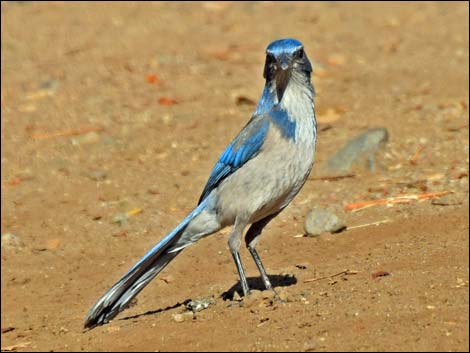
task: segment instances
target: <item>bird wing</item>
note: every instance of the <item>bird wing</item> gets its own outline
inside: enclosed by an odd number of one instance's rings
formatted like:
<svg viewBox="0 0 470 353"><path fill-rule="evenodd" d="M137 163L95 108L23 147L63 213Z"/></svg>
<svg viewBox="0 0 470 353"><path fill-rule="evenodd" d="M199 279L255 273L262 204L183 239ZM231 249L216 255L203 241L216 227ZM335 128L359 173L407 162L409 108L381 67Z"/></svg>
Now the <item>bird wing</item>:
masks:
<svg viewBox="0 0 470 353"><path fill-rule="evenodd" d="M261 115L253 116L247 124L235 138L227 147L221 155L210 175L199 201L200 204L210 193L214 189L226 178L240 168L249 160L258 154L265 140L269 127L270 123L268 115Z"/></svg>

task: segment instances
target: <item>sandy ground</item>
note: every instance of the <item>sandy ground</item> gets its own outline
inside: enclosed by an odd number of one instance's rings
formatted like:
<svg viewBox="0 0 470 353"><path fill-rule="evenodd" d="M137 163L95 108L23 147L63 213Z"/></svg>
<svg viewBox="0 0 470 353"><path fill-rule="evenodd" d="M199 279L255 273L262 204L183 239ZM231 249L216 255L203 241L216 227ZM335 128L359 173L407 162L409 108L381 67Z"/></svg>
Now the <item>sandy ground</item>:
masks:
<svg viewBox="0 0 470 353"><path fill-rule="evenodd" d="M305 351L352 350L358 351L421 350L469 351L469 240L468 195L469 139L469 3L352 4L340 3L126 3L116 4L1 2L1 70L1 217L2 247L1 258L1 350L172 351L190 350ZM250 117L263 86L262 71L265 47L274 39L287 36L301 39L315 67L316 104L320 126L316 167L306 185L291 205L267 227L259 246L266 269L287 303L271 303L261 292L245 306L221 296L238 285L238 277L227 246L227 231L214 235L189 248L138 296L138 302L107 325L84 332L83 319L89 308L103 292L192 209L219 154ZM391 137L378 172L354 171L354 176L336 180L322 180L320 167L342 144L369 127L387 127ZM333 207L345 217L349 230L316 238L301 237L305 214L315 206ZM355 202L444 191L453 192L439 199L346 211L343 207ZM173 320L187 300L214 297L215 304L183 323ZM246 250L241 253L252 287L261 288L257 270ZM127 222L112 222L122 213L129 215ZM14 234L16 241L4 242L4 234ZM373 278L377 271L385 271L390 275Z"/></svg>

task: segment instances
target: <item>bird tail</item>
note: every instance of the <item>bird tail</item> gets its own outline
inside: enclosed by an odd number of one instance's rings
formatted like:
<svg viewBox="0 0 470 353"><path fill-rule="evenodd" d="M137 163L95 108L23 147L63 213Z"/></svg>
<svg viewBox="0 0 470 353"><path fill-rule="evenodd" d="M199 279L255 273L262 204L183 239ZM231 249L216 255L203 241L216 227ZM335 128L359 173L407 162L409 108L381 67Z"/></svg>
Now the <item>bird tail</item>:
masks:
<svg viewBox="0 0 470 353"><path fill-rule="evenodd" d="M192 219L202 212L207 202L203 201L171 232L166 236L151 249L124 275L99 299L86 315L84 328L92 328L107 323L119 313L124 310L132 299L162 270L183 250L171 252L167 250L176 243Z"/></svg>

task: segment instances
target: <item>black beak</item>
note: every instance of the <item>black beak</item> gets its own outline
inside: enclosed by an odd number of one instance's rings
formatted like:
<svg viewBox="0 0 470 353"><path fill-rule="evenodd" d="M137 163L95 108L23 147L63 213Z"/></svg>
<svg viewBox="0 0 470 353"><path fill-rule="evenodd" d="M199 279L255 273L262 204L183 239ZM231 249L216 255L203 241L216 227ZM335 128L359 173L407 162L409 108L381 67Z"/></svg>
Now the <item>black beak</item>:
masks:
<svg viewBox="0 0 470 353"><path fill-rule="evenodd" d="M276 73L276 90L278 101L279 102L280 102L283 96L285 90L289 81L290 71L290 61L288 57L287 56L283 56L278 59L277 65L278 69Z"/></svg>

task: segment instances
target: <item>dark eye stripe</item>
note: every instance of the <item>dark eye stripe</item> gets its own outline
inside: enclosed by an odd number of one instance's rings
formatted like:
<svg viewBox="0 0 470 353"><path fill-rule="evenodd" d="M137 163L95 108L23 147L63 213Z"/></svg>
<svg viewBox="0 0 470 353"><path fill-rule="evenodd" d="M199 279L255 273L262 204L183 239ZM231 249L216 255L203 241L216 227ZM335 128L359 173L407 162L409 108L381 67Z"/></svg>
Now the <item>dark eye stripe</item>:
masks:
<svg viewBox="0 0 470 353"><path fill-rule="evenodd" d="M300 48L294 52L294 56L297 58L302 58L304 53L303 48Z"/></svg>

